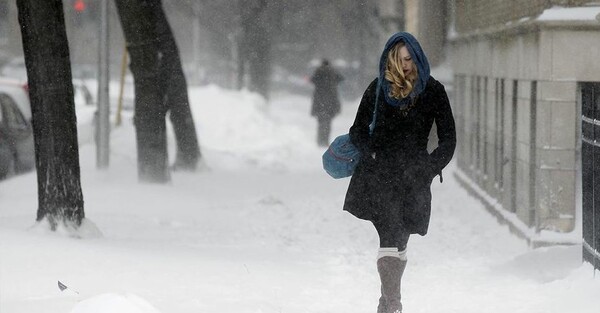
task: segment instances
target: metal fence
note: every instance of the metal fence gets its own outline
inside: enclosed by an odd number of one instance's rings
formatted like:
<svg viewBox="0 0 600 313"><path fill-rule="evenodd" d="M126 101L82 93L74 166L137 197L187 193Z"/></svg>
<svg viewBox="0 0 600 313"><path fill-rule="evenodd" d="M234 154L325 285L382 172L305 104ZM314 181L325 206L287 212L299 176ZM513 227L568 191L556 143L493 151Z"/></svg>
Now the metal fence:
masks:
<svg viewBox="0 0 600 313"><path fill-rule="evenodd" d="M584 260L593 264L596 269L600 269L600 83L583 83L581 87L582 95L582 188L583 196L582 200L583 210L583 254Z"/></svg>

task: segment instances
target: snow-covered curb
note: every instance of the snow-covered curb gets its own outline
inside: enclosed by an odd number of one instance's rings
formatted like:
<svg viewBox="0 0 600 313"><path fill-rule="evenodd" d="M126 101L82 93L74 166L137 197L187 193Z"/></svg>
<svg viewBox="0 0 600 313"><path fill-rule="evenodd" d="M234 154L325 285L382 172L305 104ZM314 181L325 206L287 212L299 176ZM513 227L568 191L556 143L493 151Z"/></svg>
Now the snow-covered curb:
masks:
<svg viewBox="0 0 600 313"><path fill-rule="evenodd" d="M516 214L506 210L498 200L492 197L483 190L465 174L460 169L456 169L454 174L458 181L463 187L484 204L485 208L498 219L500 223L508 225L511 232L527 241L530 246L535 247L554 245L582 245L582 240L577 228L573 231L568 233L560 233L543 230L538 232L533 228L528 226L518 218Z"/></svg>

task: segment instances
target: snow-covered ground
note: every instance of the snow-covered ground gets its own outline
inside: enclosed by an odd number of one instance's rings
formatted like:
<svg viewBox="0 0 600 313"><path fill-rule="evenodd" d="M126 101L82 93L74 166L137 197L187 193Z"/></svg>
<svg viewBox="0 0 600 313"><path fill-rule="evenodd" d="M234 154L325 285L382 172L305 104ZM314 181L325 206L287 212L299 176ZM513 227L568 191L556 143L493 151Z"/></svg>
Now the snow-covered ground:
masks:
<svg viewBox="0 0 600 313"><path fill-rule="evenodd" d="M378 244L376 233L370 224L356 219L341 209L348 180L332 180L321 169L320 159L323 149L316 146L316 121L309 116L310 99L284 94L275 95L269 105L249 92L233 92L210 86L191 89L190 97L206 166L203 171L192 173L174 172L169 185L138 184L137 180L135 142L130 113L126 116L124 125L112 131L110 169L103 171L95 169L95 148L90 142L80 147L86 222L75 239L67 229L52 233L34 222L37 207L36 178L32 172L0 183L0 313L63 312L86 313L96 312L127 313L141 312L266 313L350 313L375 312L380 287L375 262ZM542 313L596 313L600 311L600 277L594 278L592 267L581 262L581 246L530 249L487 213L478 202L461 189L453 177L451 163L442 185L436 180L433 185L433 211L429 234L425 237L413 236L409 243L409 262L402 285L405 312ZM334 121L333 134L346 133L358 105L355 101L344 104L343 114ZM61 292L57 285L59 280L70 288ZM172 134L170 140L171 157L174 151ZM80 119L82 129L90 126Z"/></svg>

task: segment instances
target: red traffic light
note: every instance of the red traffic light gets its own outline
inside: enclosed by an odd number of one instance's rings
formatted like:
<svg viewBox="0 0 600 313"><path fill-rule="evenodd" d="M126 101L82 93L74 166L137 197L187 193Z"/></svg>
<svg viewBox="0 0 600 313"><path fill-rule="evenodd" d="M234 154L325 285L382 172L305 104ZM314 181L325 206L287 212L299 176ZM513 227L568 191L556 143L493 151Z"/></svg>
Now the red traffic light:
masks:
<svg viewBox="0 0 600 313"><path fill-rule="evenodd" d="M84 11L86 7L86 5L83 0L76 0L73 6L76 12L80 13Z"/></svg>

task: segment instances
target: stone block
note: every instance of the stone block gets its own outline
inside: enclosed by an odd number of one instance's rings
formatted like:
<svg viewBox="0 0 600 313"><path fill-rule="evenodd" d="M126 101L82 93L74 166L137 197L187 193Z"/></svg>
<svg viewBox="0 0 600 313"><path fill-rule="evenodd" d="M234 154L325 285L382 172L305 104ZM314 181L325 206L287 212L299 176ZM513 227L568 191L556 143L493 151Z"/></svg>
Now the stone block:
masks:
<svg viewBox="0 0 600 313"><path fill-rule="evenodd" d="M538 161L538 168L546 170L576 170L576 154L575 150L548 149L537 149L536 154Z"/></svg>
<svg viewBox="0 0 600 313"><path fill-rule="evenodd" d="M542 79L547 79L552 77L552 72L553 46L553 33L546 31L541 31L540 37L537 64L538 62L538 77Z"/></svg>
<svg viewBox="0 0 600 313"><path fill-rule="evenodd" d="M517 160L523 162L530 162L530 147L529 143L517 142Z"/></svg>
<svg viewBox="0 0 600 313"><path fill-rule="evenodd" d="M575 224L576 210L576 170L541 170L536 173L538 173L537 193L539 199L537 212L538 216L538 222L540 229L545 230L564 232L569 232L573 230Z"/></svg>
<svg viewBox="0 0 600 313"><path fill-rule="evenodd" d="M536 117L536 146L539 148L547 148L552 145L551 141L552 127L552 102L538 100L537 104Z"/></svg>
<svg viewBox="0 0 600 313"><path fill-rule="evenodd" d="M471 60L473 61L478 74L484 76L490 76L493 74L492 69L492 65L489 56L492 55L492 46L491 41L487 40L477 40L475 45L476 53L475 58Z"/></svg>
<svg viewBox="0 0 600 313"><path fill-rule="evenodd" d="M530 213L530 182L529 180L530 176L529 174L530 164L522 161L517 161L516 186L516 202L517 206L516 211L517 216L527 225L531 226Z"/></svg>
<svg viewBox="0 0 600 313"><path fill-rule="evenodd" d="M521 61L519 57L520 53L519 43L520 39L519 38L515 39L510 38L512 39L507 41L506 50L501 53L497 53L497 57L499 58L499 63L498 67L503 71L503 77L515 78L519 77L520 69L520 63ZM511 62L507 62L507 60L511 60Z"/></svg>
<svg viewBox="0 0 600 313"><path fill-rule="evenodd" d="M576 102L552 102L552 118L551 125L552 123L551 136L551 146L555 148L568 149L575 149L578 135L577 128L578 123L576 119L577 111Z"/></svg>
<svg viewBox="0 0 600 313"><path fill-rule="evenodd" d="M529 101L519 100L517 108L517 141L529 144L530 140L531 132L530 126L531 120L531 107Z"/></svg>
<svg viewBox="0 0 600 313"><path fill-rule="evenodd" d="M532 33L527 33L522 36L522 43L519 49L519 78L526 80L536 80L538 72L539 48L539 36L537 32Z"/></svg>
<svg viewBox="0 0 600 313"><path fill-rule="evenodd" d="M518 99L522 100L526 100L527 103L531 97L531 81L527 80L520 80L518 83Z"/></svg>
<svg viewBox="0 0 600 313"><path fill-rule="evenodd" d="M552 57L552 80L591 81L597 81L600 70L600 40L598 40L598 31L593 30L585 31L556 30L553 32L552 47L553 54ZM586 51L582 55L582 49ZM580 57L572 57L574 56L582 56Z"/></svg>
<svg viewBox="0 0 600 313"><path fill-rule="evenodd" d="M513 213L516 209L513 205L513 198L514 196L512 190L512 162L507 162L503 167L503 190L501 200L501 202L504 208Z"/></svg>
<svg viewBox="0 0 600 313"><path fill-rule="evenodd" d="M538 81L538 101L573 101L577 96L577 82L551 81Z"/></svg>
<svg viewBox="0 0 600 313"><path fill-rule="evenodd" d="M497 184L495 171L496 167L495 160L496 160L495 155L494 142L487 143L487 147L486 151L487 153L486 172L488 177L486 189L491 195L495 190L495 185Z"/></svg>

